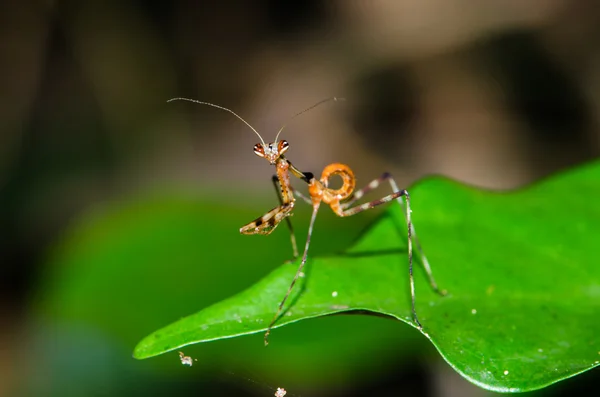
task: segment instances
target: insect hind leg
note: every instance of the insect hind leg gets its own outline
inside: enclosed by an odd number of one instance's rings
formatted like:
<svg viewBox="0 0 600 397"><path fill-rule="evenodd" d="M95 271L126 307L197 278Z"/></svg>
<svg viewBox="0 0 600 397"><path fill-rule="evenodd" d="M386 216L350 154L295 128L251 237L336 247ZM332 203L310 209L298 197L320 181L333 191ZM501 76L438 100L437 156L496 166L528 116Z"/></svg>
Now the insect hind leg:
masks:
<svg viewBox="0 0 600 397"><path fill-rule="evenodd" d="M399 190L395 182L389 173L384 173L382 176L372 181L365 187L355 192L347 201L341 204L341 216L351 216L361 212L392 201L396 199L404 210L405 217L407 225L407 246L409 266L409 278L412 308L413 321L417 324L418 328L422 330L422 326L418 319L416 311L416 304L415 285L414 283L412 254L413 238L421 257L426 271L429 277L430 284L433 290L444 296L446 292L440 292L434 279L428 262L414 233L414 228L411 219L410 197L407 190ZM381 183L388 180L392 188L393 192L383 198L352 207L349 207L366 193L377 188Z"/></svg>
<svg viewBox="0 0 600 397"><path fill-rule="evenodd" d="M393 192L399 192L400 190L392 176L389 172L386 172L378 178L372 181L363 188L356 191L353 194L347 201L342 204L342 208L345 210L358 200L373 190L378 188L383 183L388 182ZM423 251L422 247L415 230L414 224L410 221L411 229L411 234L416 249L415 250L420 258L427 275L431 288L437 293L443 296L447 294L447 290L440 290L434 278L429 261ZM404 198L400 195L396 199L403 211L407 224L409 220L409 214L407 214ZM377 203L378 200L362 205L368 208L371 208L383 203ZM388 200L384 202L391 201L392 200Z"/></svg>
<svg viewBox="0 0 600 397"><path fill-rule="evenodd" d="M419 240L417 236L415 228L413 223L411 221L411 234L413 238L415 245L416 251L420 257L424 268L428 277L429 282L432 289L437 293L442 296L447 295L447 290L440 290L435 280L428 260L423 251ZM397 191L399 190L397 185L395 181L392 177L390 173L386 173L382 175L383 181L387 180L390 184L392 190ZM397 200L400 205L404 211L405 217L407 217L407 213L405 207L405 203L402 197L399 197ZM408 217L407 220L408 223Z"/></svg>

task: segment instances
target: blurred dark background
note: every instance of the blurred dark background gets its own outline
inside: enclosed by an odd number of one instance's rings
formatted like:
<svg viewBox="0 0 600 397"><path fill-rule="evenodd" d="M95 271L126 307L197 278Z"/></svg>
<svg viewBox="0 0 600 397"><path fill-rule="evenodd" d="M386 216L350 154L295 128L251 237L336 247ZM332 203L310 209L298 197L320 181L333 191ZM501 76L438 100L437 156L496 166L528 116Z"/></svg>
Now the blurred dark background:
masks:
<svg viewBox="0 0 600 397"><path fill-rule="evenodd" d="M272 169L251 152L257 136L226 112L183 102L166 103L166 99L182 96L216 103L238 112L269 141L290 116L324 98L344 95L346 103L325 105L295 120L282 136L290 142L289 158L301 169L319 174L324 165L336 161L350 164L363 184L389 170L405 187L424 175L441 174L475 185L495 189L517 188L557 171L597 157L600 151L600 5L594 0L468 1L455 0L358 2L352 1L179 1L154 3L137 1L4 1L0 5L0 220L0 395L80 396L163 395L272 395L279 385L266 370L252 368L262 353L257 349L251 360L234 368L225 358L204 363L207 369L180 367L175 356L135 362L130 355L135 343L154 328L120 325L132 335L124 337L94 315L95 306L85 306L91 320L54 316L63 306L61 285L64 270L54 252L77 242L68 239L86 219L114 203L145 197L150 192L188 191L234 208L251 208L256 217L275 203L270 180ZM347 350L364 349L359 363L336 377L313 382L291 371L279 379L295 379L297 392L288 386L289 395L334 396L404 395L479 396L488 394L459 377L428 347L386 354L356 345L349 337ZM217 301L251 284L262 272L227 270L240 280L229 292L210 299ZM591 386L589 375L548 390L549 396ZM181 314L175 302L168 317L152 325L157 327L203 306L193 302ZM254 218L245 216L234 221L232 231ZM122 267L106 277L119 280ZM142 276L131 289L146 287ZM251 238L246 248L265 243ZM356 231L368 223L355 219ZM277 241L289 244L281 230ZM281 261L268 262L265 272ZM258 336L250 342L261 348Z"/></svg>

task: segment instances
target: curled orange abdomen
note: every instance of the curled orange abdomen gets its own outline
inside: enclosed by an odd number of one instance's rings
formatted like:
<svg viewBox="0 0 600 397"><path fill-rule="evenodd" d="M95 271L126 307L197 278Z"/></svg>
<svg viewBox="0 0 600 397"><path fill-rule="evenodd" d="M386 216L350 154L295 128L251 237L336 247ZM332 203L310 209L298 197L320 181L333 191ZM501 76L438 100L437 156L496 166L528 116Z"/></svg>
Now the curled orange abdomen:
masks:
<svg viewBox="0 0 600 397"><path fill-rule="evenodd" d="M332 163L324 168L321 178L321 182L324 186L328 186L329 179L331 176L338 175L342 178L343 185L337 189L326 188L323 199L325 202L338 201L343 200L349 197L355 189L356 183L355 177L352 170L347 165L339 163Z"/></svg>

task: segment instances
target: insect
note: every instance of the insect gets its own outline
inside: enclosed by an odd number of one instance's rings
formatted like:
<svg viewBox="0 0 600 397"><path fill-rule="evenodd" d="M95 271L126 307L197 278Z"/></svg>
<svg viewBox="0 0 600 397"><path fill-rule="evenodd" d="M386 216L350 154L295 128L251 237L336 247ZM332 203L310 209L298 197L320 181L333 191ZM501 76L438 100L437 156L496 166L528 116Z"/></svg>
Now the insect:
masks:
<svg viewBox="0 0 600 397"><path fill-rule="evenodd" d="M296 196L309 204L313 208L302 258L295 275L264 335L264 341L266 346L272 328L281 315L284 306L305 266L316 217L321 204L329 205L335 214L341 217L351 216L383 204L396 200L403 208L407 225L407 242L409 276L413 322L422 330L422 326L418 319L415 307L415 287L413 273L413 240L427 274L431 288L440 295L445 295L447 291L441 291L435 281L428 261L423 252L411 220L410 197L407 190L399 188L390 173L385 173L361 189L355 191L356 179L352 170L345 164L333 163L326 166L318 180L311 172L302 172L291 163L284 155L289 150L289 143L285 140L277 140L287 124L282 125L273 142L266 144L261 135L248 122L231 110L221 106L188 98L172 98L168 102L182 100L210 106L229 112L246 124L259 138L261 142L254 146L254 153L276 167L276 173L272 178L281 204L255 220L240 228L240 233L250 235L256 234L269 235L285 219L290 231L294 260L298 257L299 253L292 225L289 218L295 206ZM392 193L377 200L358 205L354 205L359 199L385 182L389 183ZM292 187L290 179L290 174L300 179L308 184L309 198ZM290 120L326 102L344 100L335 97L323 100L294 115ZM337 175L341 177L343 184L339 189L329 188L330 178Z"/></svg>

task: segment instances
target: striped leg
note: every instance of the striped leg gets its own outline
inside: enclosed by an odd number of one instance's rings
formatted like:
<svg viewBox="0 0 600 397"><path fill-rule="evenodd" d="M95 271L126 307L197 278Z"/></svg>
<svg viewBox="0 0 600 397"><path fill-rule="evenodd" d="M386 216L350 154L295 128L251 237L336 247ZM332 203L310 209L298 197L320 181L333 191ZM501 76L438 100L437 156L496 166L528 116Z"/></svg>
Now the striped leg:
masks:
<svg viewBox="0 0 600 397"><path fill-rule="evenodd" d="M289 203L285 203L269 211L265 214L246 225L242 226L240 229L240 233L248 235L253 235L258 234L263 235L267 235L273 232L282 220L290 215L294 205L294 201Z"/></svg>
<svg viewBox="0 0 600 397"><path fill-rule="evenodd" d="M349 208L352 204L368 193L377 188L382 183L389 182L393 192L399 192L400 190L391 175L392 174L386 172L380 177L374 180L362 189L356 191L347 201L342 204L342 208L345 209ZM419 240L415 230L414 224L411 223L411 234L415 244L416 252L420 257L431 287L435 292L443 296L447 294L447 290L440 290L433 276L430 264L423 251ZM407 223L410 221L406 211L404 201L401 196L397 198L397 200L403 210Z"/></svg>
<svg viewBox="0 0 600 397"><path fill-rule="evenodd" d="M379 178L374 180L364 188L355 192L348 201L342 204L342 216L351 216L361 212L391 201L396 200L400 203L404 211L407 224L407 232L408 238L407 243L407 247L409 263L409 277L413 319L420 329L422 327L416 313L415 300L415 288L413 272L412 251L412 240L415 239L415 243L420 254L432 288L435 291L443 295L446 292L440 292L434 279L429 265L422 251L414 232L414 227L411 220L410 197L408 191L398 189L396 184L389 173L385 173ZM352 204L362 197L368 192L377 188L384 181L389 181L394 193L377 200L353 207L349 208ZM406 202L404 206L403 196Z"/></svg>
<svg viewBox="0 0 600 397"><path fill-rule="evenodd" d="M264 336L264 340L265 346L268 345L268 338L272 328L275 323L278 319L281 313L286 302L289 297L294 286L301 274L305 264L307 260L307 256L312 234L314 224L320 204L320 202L314 205L313 205L313 210L309 226L308 233L305 245L304 251L301 262L284 298L279 304L278 309L270 323Z"/></svg>
<svg viewBox="0 0 600 397"><path fill-rule="evenodd" d="M440 290L434 278L429 262L426 257L422 249L413 224L411 223L412 228L411 233L415 242L416 250L421 258L423 266L425 270L428 277L431 288L437 293L442 296L448 295L446 290ZM399 191L398 187L396 183L389 173L386 173L387 178L393 191ZM401 198L397 200L404 210L404 203ZM408 223L408 216L407 221Z"/></svg>
<svg viewBox="0 0 600 397"><path fill-rule="evenodd" d="M407 234L408 236L407 245L409 264L409 277L412 307L413 320L417 325L419 329L423 328L417 317L415 303L415 289L413 273L412 248L412 224L410 214L410 200L408 192L405 189L391 194L380 199L350 208L343 210L342 216L351 216L379 205L386 203L404 196L406 200Z"/></svg>

